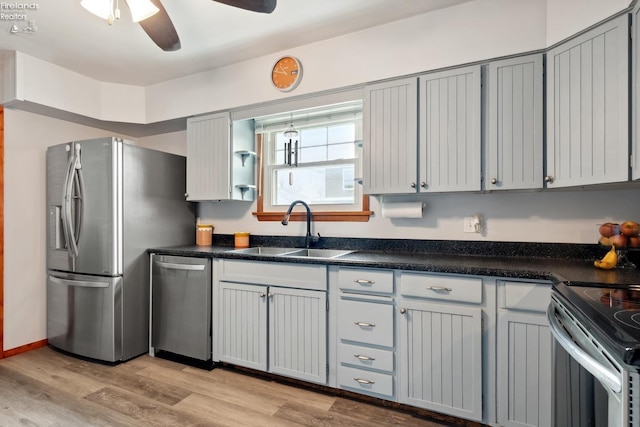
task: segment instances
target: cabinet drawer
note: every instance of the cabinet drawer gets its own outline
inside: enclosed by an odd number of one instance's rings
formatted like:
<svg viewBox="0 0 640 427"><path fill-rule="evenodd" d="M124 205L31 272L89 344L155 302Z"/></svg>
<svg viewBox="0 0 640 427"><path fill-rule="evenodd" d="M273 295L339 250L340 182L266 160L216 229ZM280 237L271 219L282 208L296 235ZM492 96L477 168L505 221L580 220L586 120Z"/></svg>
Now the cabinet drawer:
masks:
<svg viewBox="0 0 640 427"><path fill-rule="evenodd" d="M393 347L393 306L389 304L384 304L347 300L339 300L338 321L337 326L339 333L339 338L343 340L347 340L389 347Z"/></svg>
<svg viewBox="0 0 640 427"><path fill-rule="evenodd" d="M338 387L344 389L351 389L366 394L376 394L388 396L390 397L394 395L393 390L393 376L390 374L378 373L340 365L337 371Z"/></svg>
<svg viewBox="0 0 640 427"><path fill-rule="evenodd" d="M313 264L269 262L261 261L231 260L225 259L220 261L218 270L220 279L229 282L250 283L262 285L268 285L304 289L326 291L327 287L326 266Z"/></svg>
<svg viewBox="0 0 640 427"><path fill-rule="evenodd" d="M388 270L363 269L357 268L340 268L339 273L339 288L345 291L367 292L383 294L393 294L393 272Z"/></svg>
<svg viewBox="0 0 640 427"><path fill-rule="evenodd" d="M474 303L482 303L482 279L477 277L460 277L425 274L407 273L405 272L400 275L400 293L402 296L423 298L461 302Z"/></svg>
<svg viewBox="0 0 640 427"><path fill-rule="evenodd" d="M533 311L542 313L546 312L548 306L550 301L550 293L551 285L547 283L515 282L505 281L500 281L500 287L502 296L501 303L502 308L522 310Z"/></svg>
<svg viewBox="0 0 640 427"><path fill-rule="evenodd" d="M343 343L340 343L338 349L338 359L339 363L347 364L367 368L393 372L394 368L394 355L392 350L377 349L361 346Z"/></svg>

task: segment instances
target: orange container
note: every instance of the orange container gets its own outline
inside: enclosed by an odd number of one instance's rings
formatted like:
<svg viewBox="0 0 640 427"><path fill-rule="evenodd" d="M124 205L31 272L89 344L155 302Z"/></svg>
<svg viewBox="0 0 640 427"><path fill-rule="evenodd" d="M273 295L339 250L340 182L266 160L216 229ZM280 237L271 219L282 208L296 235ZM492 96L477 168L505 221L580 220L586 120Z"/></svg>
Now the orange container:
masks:
<svg viewBox="0 0 640 427"><path fill-rule="evenodd" d="M248 248L249 246L249 237L250 233L248 232L237 232L235 233L234 234L234 244L235 248Z"/></svg>
<svg viewBox="0 0 640 427"><path fill-rule="evenodd" d="M213 225L209 224L197 224L196 237L196 244L204 246L207 245L211 245L212 243Z"/></svg>

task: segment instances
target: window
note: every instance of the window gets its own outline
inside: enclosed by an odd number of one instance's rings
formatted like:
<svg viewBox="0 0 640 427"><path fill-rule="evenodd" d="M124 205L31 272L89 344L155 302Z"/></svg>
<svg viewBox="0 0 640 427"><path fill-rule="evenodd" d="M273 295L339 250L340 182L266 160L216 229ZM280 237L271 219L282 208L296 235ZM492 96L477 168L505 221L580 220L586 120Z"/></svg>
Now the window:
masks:
<svg viewBox="0 0 640 427"><path fill-rule="evenodd" d="M355 185L355 179L361 175L362 101L356 101L255 119L256 132L261 143L260 168L262 172L257 215L260 220L274 219L268 213L276 213L275 219L280 219L282 214L294 200L303 200L309 204L314 212L314 220L328 220L327 214L335 220L352 220L353 214L363 215L363 211L367 211L365 220L369 220L368 199L363 197L360 185Z"/></svg>

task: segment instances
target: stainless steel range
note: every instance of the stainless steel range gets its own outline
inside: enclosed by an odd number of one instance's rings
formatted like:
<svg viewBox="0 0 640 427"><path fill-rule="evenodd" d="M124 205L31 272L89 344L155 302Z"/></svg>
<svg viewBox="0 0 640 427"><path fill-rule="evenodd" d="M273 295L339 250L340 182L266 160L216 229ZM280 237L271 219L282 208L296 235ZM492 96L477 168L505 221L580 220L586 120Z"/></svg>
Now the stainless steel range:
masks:
<svg viewBox="0 0 640 427"><path fill-rule="evenodd" d="M640 426L640 287L618 286L606 284L563 282L554 285L548 315L551 331L557 342L555 356L555 426Z"/></svg>

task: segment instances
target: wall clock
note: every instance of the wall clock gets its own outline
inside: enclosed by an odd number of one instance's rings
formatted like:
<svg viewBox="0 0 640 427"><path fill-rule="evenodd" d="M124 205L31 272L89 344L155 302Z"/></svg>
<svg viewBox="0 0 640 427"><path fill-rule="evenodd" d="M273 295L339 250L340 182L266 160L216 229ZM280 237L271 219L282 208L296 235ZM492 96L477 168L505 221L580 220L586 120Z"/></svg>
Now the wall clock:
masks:
<svg viewBox="0 0 640 427"><path fill-rule="evenodd" d="M289 92L296 88L302 79L302 66L299 60L290 56L284 56L276 61L276 62L272 68L271 75L271 79L274 86L282 92Z"/></svg>

